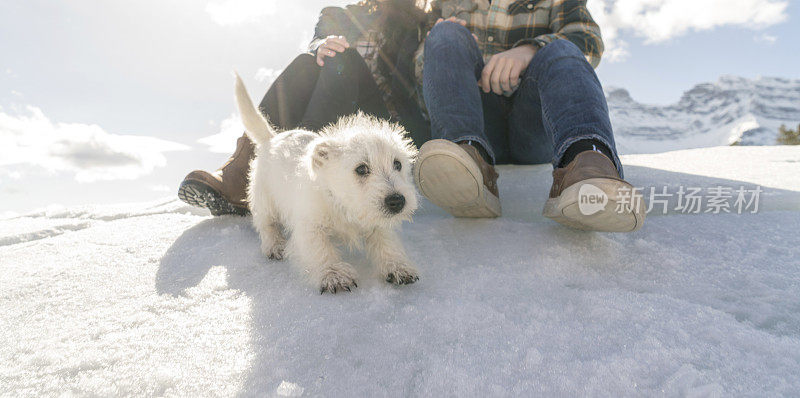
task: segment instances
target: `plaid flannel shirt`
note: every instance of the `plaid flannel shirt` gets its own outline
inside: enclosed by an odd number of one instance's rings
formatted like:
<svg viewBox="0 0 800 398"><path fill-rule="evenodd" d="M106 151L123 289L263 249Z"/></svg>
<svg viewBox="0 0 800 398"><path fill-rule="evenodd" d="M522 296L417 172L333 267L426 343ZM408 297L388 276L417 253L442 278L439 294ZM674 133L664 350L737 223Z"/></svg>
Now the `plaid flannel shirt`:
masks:
<svg viewBox="0 0 800 398"><path fill-rule="evenodd" d="M599 27L592 18L586 6L586 0L491 0L433 0L432 7L434 13L441 13L442 18L455 17L467 21L467 28L478 37L478 44L486 62L495 54L526 44L530 44L540 48L557 39L566 39L578 46L593 67L598 67L604 48ZM424 42L418 50L415 57L415 76L420 90L422 79L422 70L424 62Z"/></svg>

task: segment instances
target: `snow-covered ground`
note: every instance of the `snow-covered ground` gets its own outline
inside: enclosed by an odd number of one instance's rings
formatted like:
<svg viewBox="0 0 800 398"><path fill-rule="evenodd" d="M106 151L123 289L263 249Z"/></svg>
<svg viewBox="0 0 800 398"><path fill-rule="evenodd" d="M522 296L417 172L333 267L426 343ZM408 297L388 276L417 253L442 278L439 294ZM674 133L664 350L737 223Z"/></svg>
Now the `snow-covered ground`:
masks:
<svg viewBox="0 0 800 398"><path fill-rule="evenodd" d="M540 216L550 183L549 166L502 167L500 185L505 217L493 220L455 220L426 202L402 234L412 259L418 263L423 278L415 285L394 288L370 276L360 254L351 255L362 266L359 287L349 294L321 295L284 263L267 261L260 253L256 234L244 218L214 218L171 199L155 203L49 209L0 222L0 396L114 395L249 396L299 395L310 396L643 396L755 396L800 395L800 147L721 147L624 157L628 179L638 186L666 187L673 194L681 187L762 187L758 214L713 214L651 213L643 230L629 234L585 233L564 228Z"/></svg>

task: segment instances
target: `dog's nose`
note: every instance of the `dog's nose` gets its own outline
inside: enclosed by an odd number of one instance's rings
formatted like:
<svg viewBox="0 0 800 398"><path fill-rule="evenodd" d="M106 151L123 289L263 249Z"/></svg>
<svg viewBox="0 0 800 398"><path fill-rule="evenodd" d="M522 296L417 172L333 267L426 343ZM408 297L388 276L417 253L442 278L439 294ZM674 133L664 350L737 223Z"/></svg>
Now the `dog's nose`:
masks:
<svg viewBox="0 0 800 398"><path fill-rule="evenodd" d="M384 202L387 209L390 213L396 214L400 212L404 208L406 200L404 196L397 193L395 193L386 197Z"/></svg>

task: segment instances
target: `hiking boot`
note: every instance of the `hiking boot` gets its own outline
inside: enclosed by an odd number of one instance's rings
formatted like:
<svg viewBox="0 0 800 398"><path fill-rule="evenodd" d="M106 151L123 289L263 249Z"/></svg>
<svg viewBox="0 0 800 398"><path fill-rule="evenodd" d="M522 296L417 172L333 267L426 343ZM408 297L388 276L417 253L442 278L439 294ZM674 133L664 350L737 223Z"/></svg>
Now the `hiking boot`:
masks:
<svg viewBox="0 0 800 398"><path fill-rule="evenodd" d="M206 208L215 216L231 214L245 216L250 214L247 203L247 189L251 158L253 157L255 146L245 134L237 140L237 147L235 152L223 166L213 173L200 170L193 171L187 175L181 184L178 193L180 200L193 206Z"/></svg>
<svg viewBox="0 0 800 398"><path fill-rule="evenodd" d="M420 149L415 169L415 179L422 194L433 203L449 212L452 216L479 218L497 217L501 215L501 208L497 184L498 175L493 166L484 160L477 148L466 143L457 144L445 139L437 139L426 142Z"/></svg>
<svg viewBox="0 0 800 398"><path fill-rule="evenodd" d="M553 170L553 183L549 197L544 208L543 215L567 226L581 230L611 232L631 232L641 228L645 219L645 207L643 198L640 192L636 192L631 184L621 179L615 165L607 156L595 151L584 151L579 154L565 167Z"/></svg>

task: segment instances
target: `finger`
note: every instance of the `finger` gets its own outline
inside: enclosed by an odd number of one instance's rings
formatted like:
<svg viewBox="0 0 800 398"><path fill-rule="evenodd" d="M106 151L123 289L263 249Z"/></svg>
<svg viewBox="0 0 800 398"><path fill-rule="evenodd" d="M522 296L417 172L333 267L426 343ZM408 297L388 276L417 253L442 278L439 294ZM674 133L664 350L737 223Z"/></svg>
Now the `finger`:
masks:
<svg viewBox="0 0 800 398"><path fill-rule="evenodd" d="M323 58L326 57L333 57L337 54L336 53L335 51L325 46L321 46L318 50L317 54Z"/></svg>
<svg viewBox="0 0 800 398"><path fill-rule="evenodd" d="M327 38L326 43L327 44L333 43L334 44L341 46L345 48L349 48L349 44L346 39L342 36L337 36L339 37L331 37Z"/></svg>
<svg viewBox="0 0 800 398"><path fill-rule="evenodd" d="M491 83L490 79L494 69L497 63L497 59L493 56L484 68L482 72L481 81L481 86L484 92L487 93L491 92Z"/></svg>
<svg viewBox="0 0 800 398"><path fill-rule="evenodd" d="M496 59L494 56L484 68L481 75L481 82L480 82L482 90L486 93L488 93L491 91L491 87L490 80L493 69L496 63Z"/></svg>
<svg viewBox="0 0 800 398"><path fill-rule="evenodd" d="M338 43L333 42L329 42L323 45L323 47L337 52L344 52L346 49L346 47Z"/></svg>
<svg viewBox="0 0 800 398"><path fill-rule="evenodd" d="M447 21L459 24L463 26L467 26L465 25L467 24L465 20L452 16L447 19Z"/></svg>
<svg viewBox="0 0 800 398"><path fill-rule="evenodd" d="M325 50L319 49L318 49L316 58L317 62L317 63L320 67L324 66L324 60L323 62L324 55L321 53Z"/></svg>
<svg viewBox="0 0 800 398"><path fill-rule="evenodd" d="M512 68L509 74L509 79L512 91L517 89L516 88L520 85L521 81L520 77L523 72L525 68L522 64L515 64Z"/></svg>
<svg viewBox="0 0 800 398"><path fill-rule="evenodd" d="M502 95L503 91L500 84L501 74L507 62L507 59L500 59L495 66L492 71L490 79L491 87L492 92L498 95Z"/></svg>
<svg viewBox="0 0 800 398"><path fill-rule="evenodd" d="M463 26L466 26L466 21L462 19L455 17L451 17L447 19L449 20L448 21L459 24Z"/></svg>
<svg viewBox="0 0 800 398"><path fill-rule="evenodd" d="M514 66L513 62L508 61L503 64L501 69L499 81L501 92L504 94L512 91L512 83L510 79L511 70Z"/></svg>
<svg viewBox="0 0 800 398"><path fill-rule="evenodd" d="M438 18L434 25L434 26L444 21L444 19L442 18Z"/></svg>
<svg viewBox="0 0 800 398"><path fill-rule="evenodd" d="M479 40L477 35L473 33L472 35L476 43L479 43Z"/></svg>

